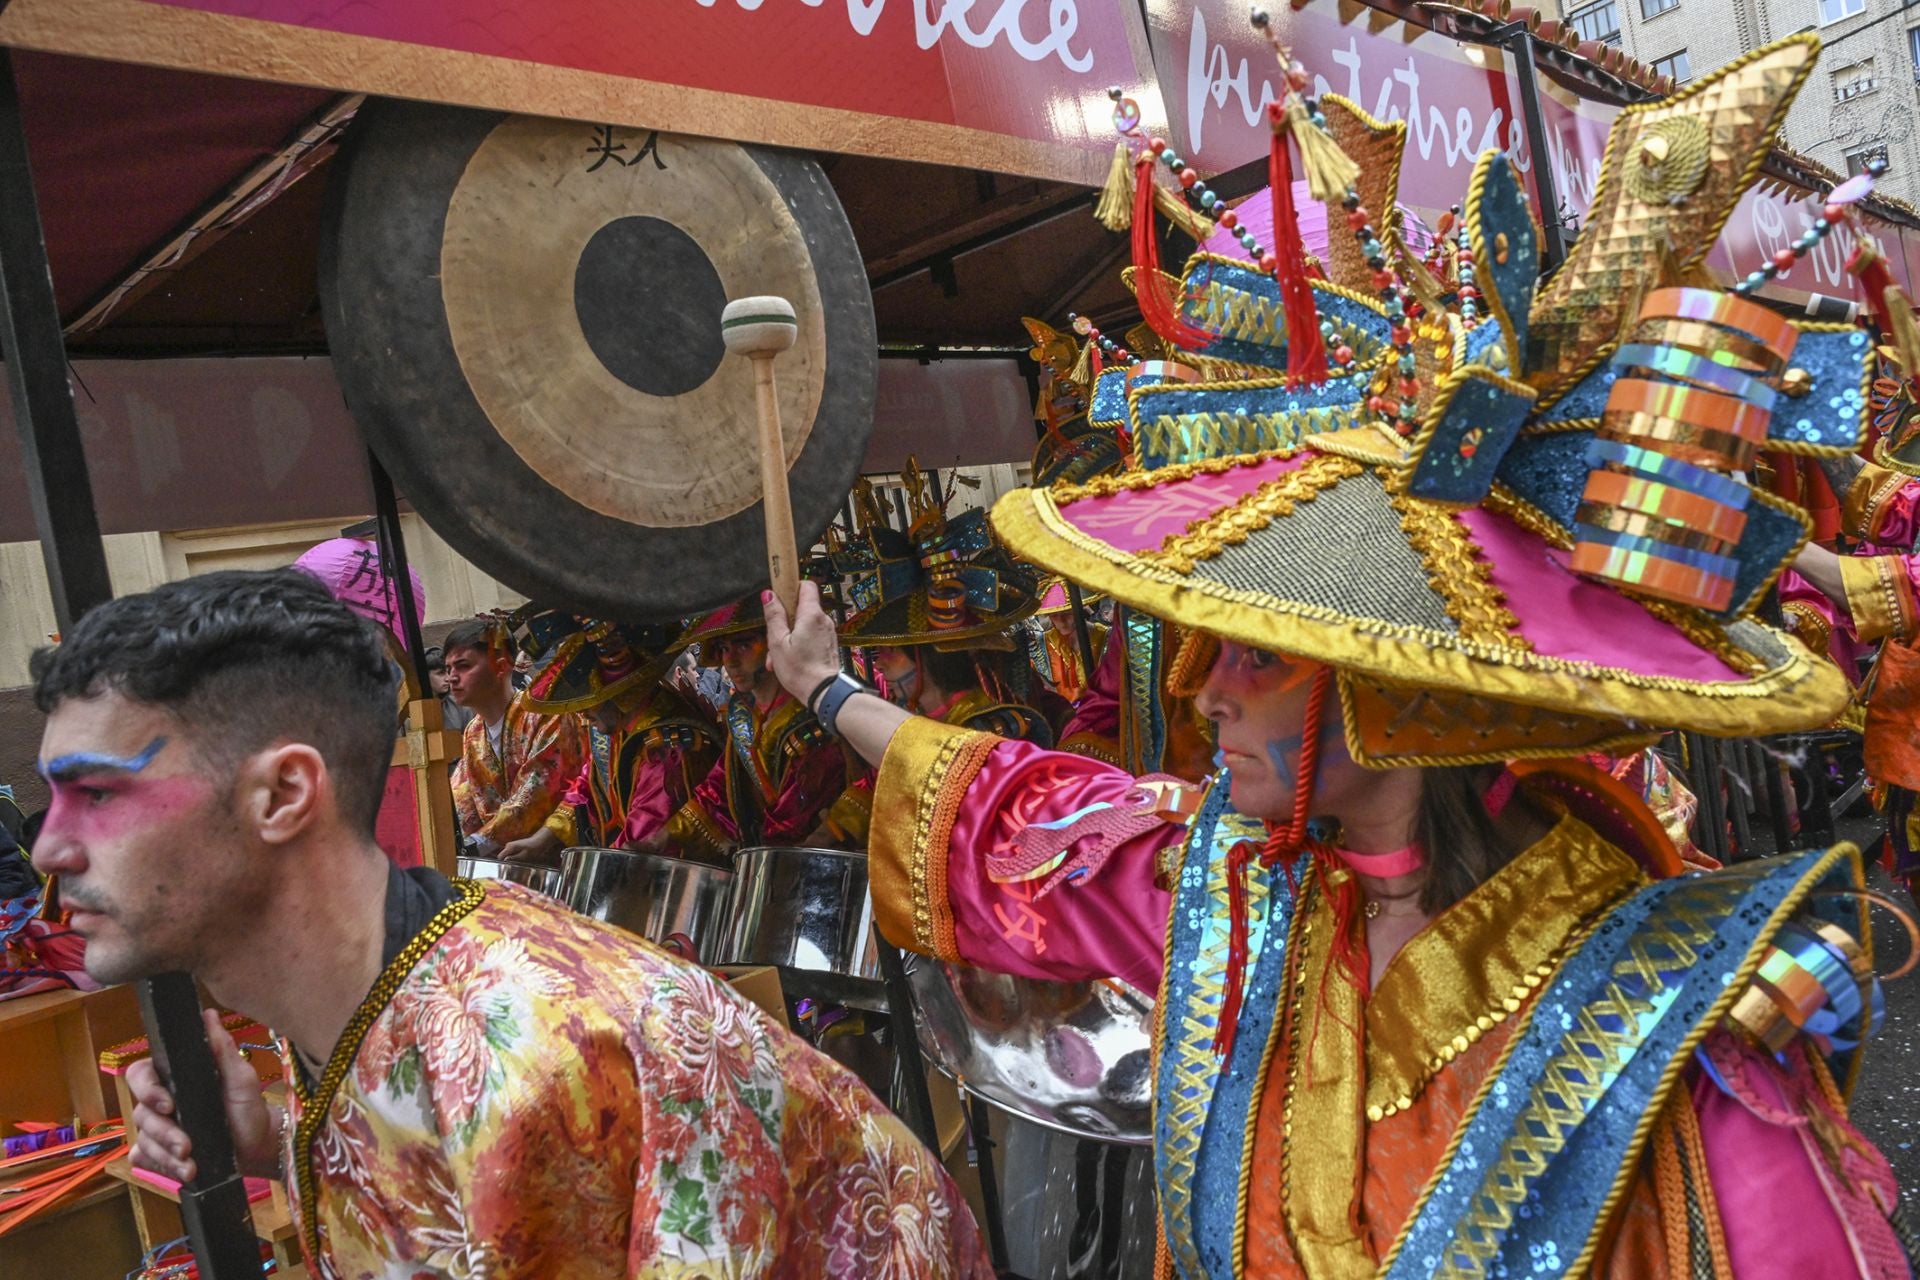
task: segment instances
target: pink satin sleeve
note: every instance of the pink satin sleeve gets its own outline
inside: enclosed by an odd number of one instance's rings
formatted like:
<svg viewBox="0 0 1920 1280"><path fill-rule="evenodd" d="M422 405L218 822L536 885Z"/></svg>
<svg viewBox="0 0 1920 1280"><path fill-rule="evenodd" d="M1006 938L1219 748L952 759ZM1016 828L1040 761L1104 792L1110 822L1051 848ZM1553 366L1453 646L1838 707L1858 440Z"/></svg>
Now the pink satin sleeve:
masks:
<svg viewBox="0 0 1920 1280"><path fill-rule="evenodd" d="M947 879L958 951L968 963L995 971L1058 981L1082 981L1114 976L1148 993L1157 989L1162 966L1170 895L1156 879L1160 853L1184 839L1187 827L1163 822L1115 847L1096 872L1036 896L1046 877L1012 883L996 883L987 872L988 857L1011 852L1016 835L1030 825L1065 820L1094 805L1122 806L1138 784L1125 770L1086 757L1043 750L1025 742L1005 741L994 747L969 785L948 845ZM1079 850L1069 847L1069 862Z"/></svg>
<svg viewBox="0 0 1920 1280"><path fill-rule="evenodd" d="M682 774L682 754L678 747L646 751L634 781L634 787L622 834L622 847L632 847L659 833L686 797L678 784Z"/></svg>
<svg viewBox="0 0 1920 1280"><path fill-rule="evenodd" d="M1789 604L1811 611L1825 621L1829 634L1826 655L1847 674L1857 670L1857 661L1871 646L1863 646L1855 636L1851 617L1847 611L1790 568L1781 575L1778 588L1780 601L1783 607Z"/></svg>
<svg viewBox="0 0 1920 1280"><path fill-rule="evenodd" d="M1063 742L1077 734L1090 734L1105 738L1117 738L1120 727L1120 707L1119 694L1125 645L1123 632L1117 625L1109 634L1106 646L1082 695L1073 705L1073 713L1061 731L1060 738Z"/></svg>
<svg viewBox="0 0 1920 1280"><path fill-rule="evenodd" d="M1860 1277L1864 1280L1905 1280L1906 1262L1877 1199L1893 1204L1899 1195L1886 1161L1823 1095L1797 1045L1789 1049L1786 1063L1771 1059L1723 1030L1711 1033L1704 1049L1735 1093L1729 1094L1695 1063L1692 1096L1734 1276ZM1836 1171L1816 1134L1816 1125L1827 1135L1844 1167Z"/></svg>

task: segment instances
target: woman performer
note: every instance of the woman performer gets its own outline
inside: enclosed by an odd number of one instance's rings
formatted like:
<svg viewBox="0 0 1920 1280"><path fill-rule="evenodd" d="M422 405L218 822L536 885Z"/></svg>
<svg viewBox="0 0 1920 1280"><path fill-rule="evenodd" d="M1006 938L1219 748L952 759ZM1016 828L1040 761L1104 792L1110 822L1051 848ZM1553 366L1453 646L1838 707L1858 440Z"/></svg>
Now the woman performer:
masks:
<svg viewBox="0 0 1920 1280"><path fill-rule="evenodd" d="M1408 347L1399 402L1350 375L1135 387L1138 449L1151 429L1233 442L1278 423L1306 439L1002 498L994 528L1019 556L1201 635L1175 661L1218 733L1220 773L1201 788L909 716L839 674L836 635L806 586L795 619L767 604L771 664L787 687L879 770L869 854L876 917L887 937L941 959L1037 978L1122 981L1158 991L1153 1133L1165 1268L1183 1278L1509 1275L1908 1277L1891 1171L1848 1121L1844 1098L1878 1002L1861 935L1858 852L1845 845L1684 876L1669 838L1635 795L1571 756L1646 743L1654 724L1729 735L1823 724L1847 698L1839 673L1745 614L1797 545L1798 517L1755 499L1741 537L1712 504L1745 499L1703 445L1737 446L1726 431L1617 409L1608 390L1745 430L1765 429L1776 386L1812 385L1781 424L1819 448L1857 433L1864 334L1789 325L1735 295L1658 285L1663 241L1698 260L1734 203L1812 59L1812 45L1794 38L1618 120L1609 152L1642 168L1597 208L1569 262L1533 297L1536 258L1524 194L1503 156L1482 157L1462 218L1479 281L1437 387L1420 385L1408 319L1374 327L1367 295L1314 285L1335 365L1364 369L1384 345ZM1237 342L1237 361L1293 302L1263 249L1248 260L1198 254L1178 303L1198 356ZM1651 494L1663 514L1703 524L1683 537L1623 505ZM1685 174L1660 167L1682 136L1712 149ZM1348 218L1369 257L1387 256L1352 191ZM1738 380L1702 367L1702 344L1751 363ZM1607 480L1616 461L1653 471L1642 491ZM1635 549L1627 560L1584 557L1587 543ZM1676 440L1696 462L1669 466Z"/></svg>

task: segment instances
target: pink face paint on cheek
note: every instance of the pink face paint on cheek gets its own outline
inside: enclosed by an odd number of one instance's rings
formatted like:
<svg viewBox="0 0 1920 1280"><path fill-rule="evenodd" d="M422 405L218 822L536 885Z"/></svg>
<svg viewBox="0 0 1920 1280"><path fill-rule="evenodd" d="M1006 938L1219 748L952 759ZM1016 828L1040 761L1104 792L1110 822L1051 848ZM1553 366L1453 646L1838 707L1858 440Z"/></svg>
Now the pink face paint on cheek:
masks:
<svg viewBox="0 0 1920 1280"><path fill-rule="evenodd" d="M206 782L191 775L160 778L126 777L104 783L60 782L52 784L53 797L43 832L83 841L119 839L147 828L163 825L204 804L212 790ZM88 793L96 791L102 794L98 798Z"/></svg>

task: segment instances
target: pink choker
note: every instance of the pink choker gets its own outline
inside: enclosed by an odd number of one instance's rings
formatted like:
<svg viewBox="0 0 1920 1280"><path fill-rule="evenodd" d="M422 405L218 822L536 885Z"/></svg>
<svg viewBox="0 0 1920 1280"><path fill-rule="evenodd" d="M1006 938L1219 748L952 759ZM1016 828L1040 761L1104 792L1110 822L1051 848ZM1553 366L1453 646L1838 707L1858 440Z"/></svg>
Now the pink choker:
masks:
<svg viewBox="0 0 1920 1280"><path fill-rule="evenodd" d="M1359 874L1381 879L1388 879L1407 875L1422 869L1426 862L1424 852L1416 843L1394 851L1379 853L1363 853L1339 847L1334 852L1350 869Z"/></svg>

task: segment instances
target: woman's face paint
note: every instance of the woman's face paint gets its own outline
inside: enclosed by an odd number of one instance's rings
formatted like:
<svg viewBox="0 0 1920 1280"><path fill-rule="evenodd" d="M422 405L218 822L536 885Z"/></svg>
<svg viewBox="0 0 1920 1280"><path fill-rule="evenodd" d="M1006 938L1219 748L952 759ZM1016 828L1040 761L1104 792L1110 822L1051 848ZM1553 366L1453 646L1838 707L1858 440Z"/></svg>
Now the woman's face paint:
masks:
<svg viewBox="0 0 1920 1280"><path fill-rule="evenodd" d="M1295 787L1298 782L1307 699L1320 665L1226 641L1195 703L1217 725L1218 759L1229 771L1232 801L1240 813L1279 820L1291 817ZM1322 766L1349 761L1344 751L1337 701L1330 697L1322 716L1320 750Z"/></svg>

